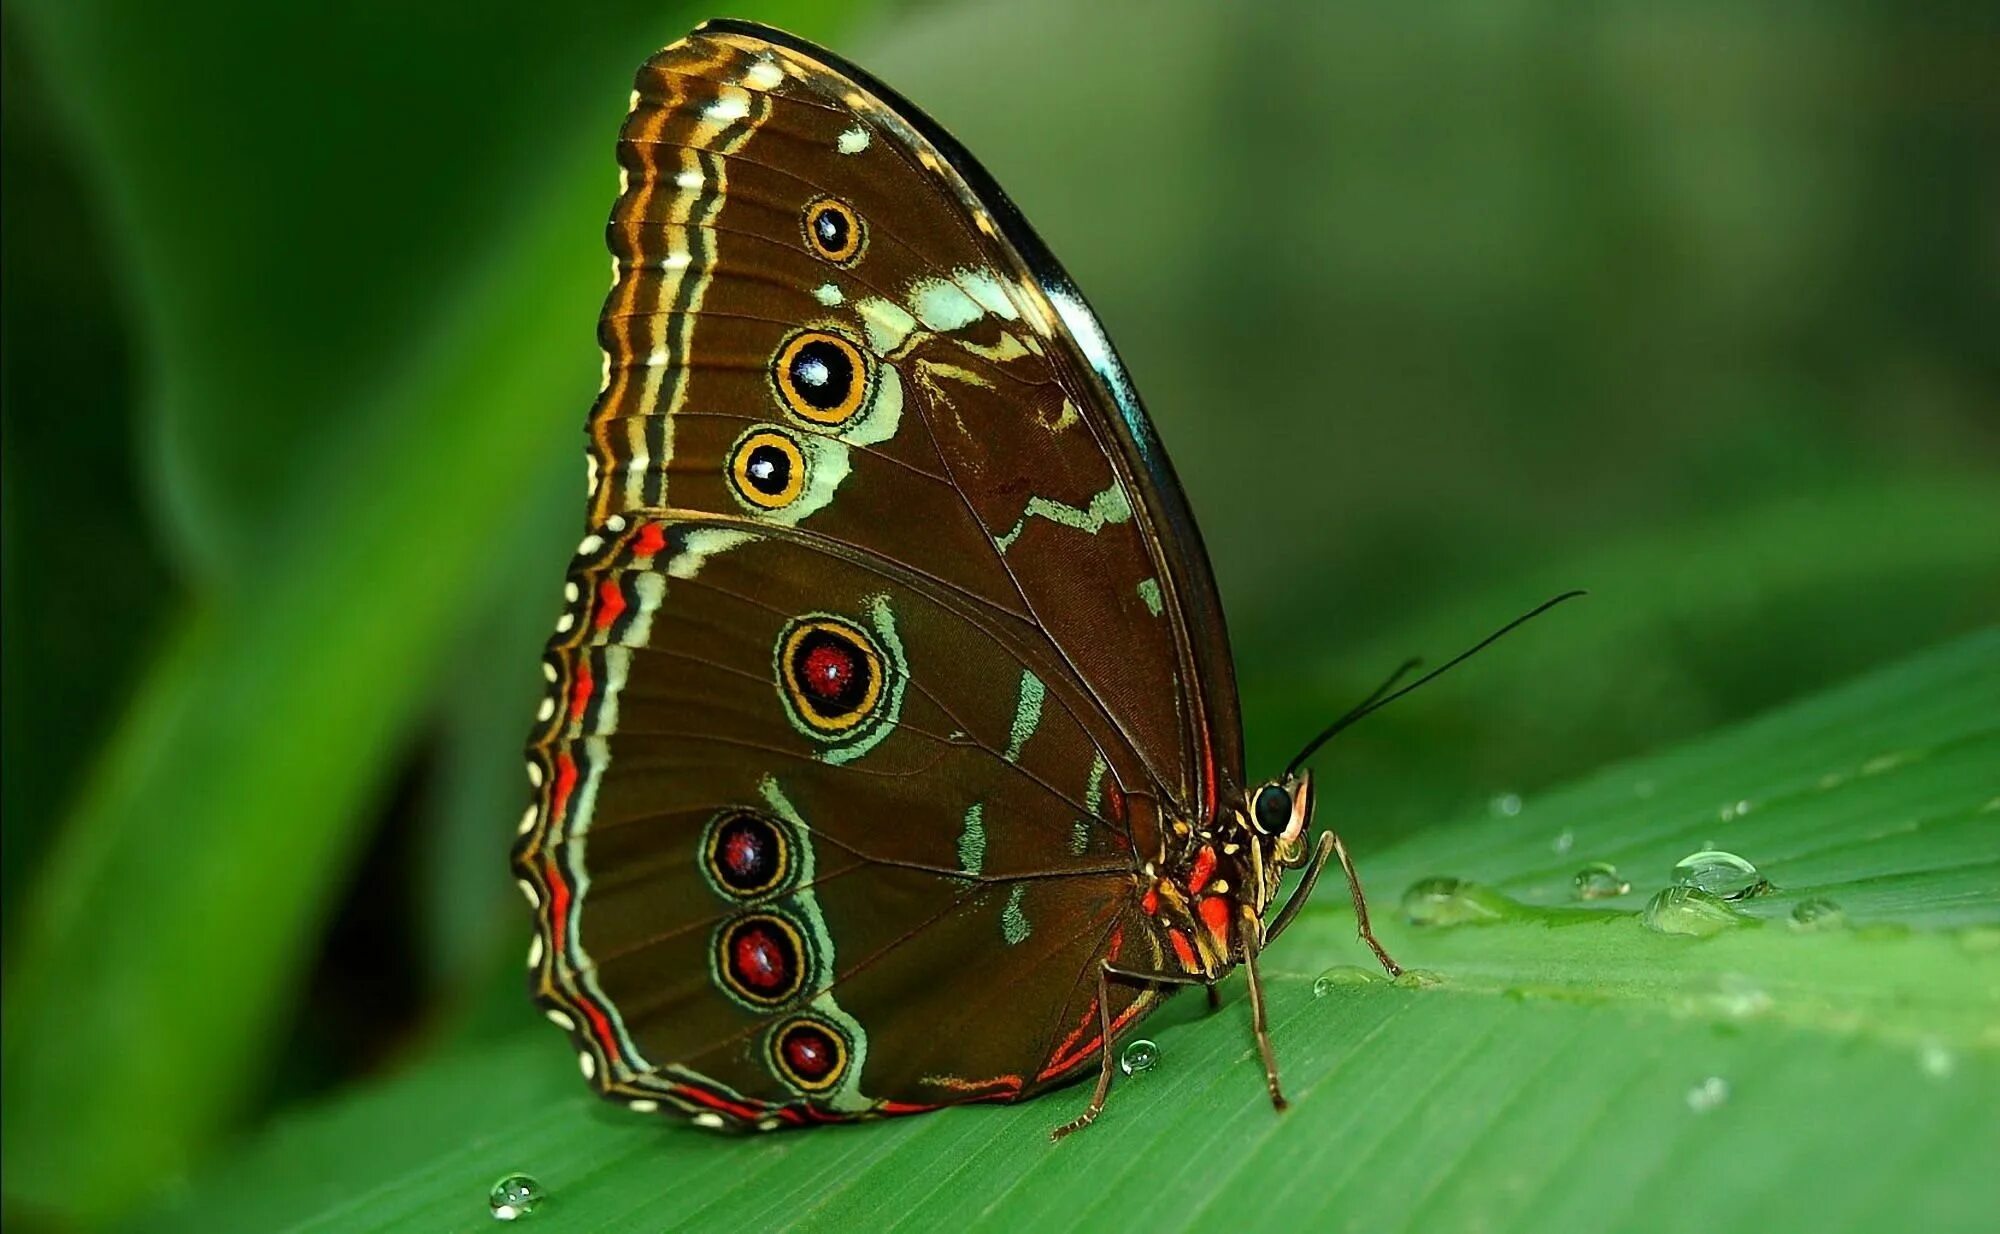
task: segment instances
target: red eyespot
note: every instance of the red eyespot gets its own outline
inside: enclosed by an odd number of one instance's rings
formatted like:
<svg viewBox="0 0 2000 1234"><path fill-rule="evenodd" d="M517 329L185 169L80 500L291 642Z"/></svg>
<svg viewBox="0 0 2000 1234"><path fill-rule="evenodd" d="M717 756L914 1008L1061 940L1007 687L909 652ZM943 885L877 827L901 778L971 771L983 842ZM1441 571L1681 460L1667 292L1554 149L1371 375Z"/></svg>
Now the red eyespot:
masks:
<svg viewBox="0 0 2000 1234"><path fill-rule="evenodd" d="M804 658L802 680L807 689L822 699L835 699L844 693L855 675L856 665L853 656L836 644L822 643L810 649Z"/></svg>
<svg viewBox="0 0 2000 1234"><path fill-rule="evenodd" d="M754 928L743 931L734 941L735 971L744 983L760 991L768 992L783 988L788 982L788 964L780 943L772 934L764 930Z"/></svg>
<svg viewBox="0 0 2000 1234"><path fill-rule="evenodd" d="M810 1092L824 1091L837 1083L846 1069L849 1051L846 1038L831 1025L817 1018L801 1017L785 1023L770 1039L771 1059L780 1076L796 1088Z"/></svg>
<svg viewBox="0 0 2000 1234"><path fill-rule="evenodd" d="M762 913L738 919L724 927L717 937L717 971L725 987L744 1000L760 1006L779 1005L797 994L804 984L809 962L798 927L778 913Z"/></svg>

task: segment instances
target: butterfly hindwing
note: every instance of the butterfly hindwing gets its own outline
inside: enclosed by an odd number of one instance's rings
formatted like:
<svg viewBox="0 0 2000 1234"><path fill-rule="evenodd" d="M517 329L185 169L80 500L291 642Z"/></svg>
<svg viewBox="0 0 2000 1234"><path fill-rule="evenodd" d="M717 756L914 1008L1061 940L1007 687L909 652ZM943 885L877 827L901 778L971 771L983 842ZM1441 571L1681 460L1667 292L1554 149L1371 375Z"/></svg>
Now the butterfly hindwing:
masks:
<svg viewBox="0 0 2000 1234"><path fill-rule="evenodd" d="M1069 1021L1088 1018L1090 989L1053 986L1039 1015L1026 1015L1022 990L1052 973L1080 975L1113 943L1140 955L1146 937L1119 930L1133 866L1124 805L1107 799L1112 757L1076 719L1076 702L1010 649L1008 635L980 626L885 563L827 555L790 533L695 522L622 521L572 579L576 599L548 661L562 699L539 735L547 826L532 832L519 863L548 919L537 981L550 1006L573 1023L594 1076L631 1099L678 1101L696 1111L717 1091L762 1118L781 1107L843 1114L1023 1092L1075 1069L1060 1048ZM845 1051L819 1088L777 1063L784 1033L821 1034ZM982 691L980 682L1012 678L1013 692Z"/></svg>

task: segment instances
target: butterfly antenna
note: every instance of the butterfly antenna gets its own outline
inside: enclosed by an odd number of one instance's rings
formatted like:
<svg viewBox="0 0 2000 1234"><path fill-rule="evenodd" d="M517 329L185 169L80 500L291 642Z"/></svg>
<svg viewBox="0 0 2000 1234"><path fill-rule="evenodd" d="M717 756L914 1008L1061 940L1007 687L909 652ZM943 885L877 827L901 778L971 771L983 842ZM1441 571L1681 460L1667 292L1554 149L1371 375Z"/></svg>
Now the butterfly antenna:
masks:
<svg viewBox="0 0 2000 1234"><path fill-rule="evenodd" d="M1577 589L1557 595L1507 623L1474 645L1415 681L1398 689L1392 689L1399 680L1420 663L1416 658L1406 661L1365 700L1336 719L1306 744L1287 766L1284 775L1289 777L1326 742L1358 721L1437 678L1486 648L1517 628L1564 602L1588 594L1585 590Z"/></svg>

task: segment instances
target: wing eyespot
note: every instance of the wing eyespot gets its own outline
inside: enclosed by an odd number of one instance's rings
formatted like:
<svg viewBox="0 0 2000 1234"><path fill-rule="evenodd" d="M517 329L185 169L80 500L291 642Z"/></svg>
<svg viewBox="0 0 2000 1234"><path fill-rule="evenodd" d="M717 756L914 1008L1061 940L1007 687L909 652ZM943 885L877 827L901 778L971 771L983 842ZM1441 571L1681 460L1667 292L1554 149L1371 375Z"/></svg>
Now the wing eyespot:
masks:
<svg viewBox="0 0 2000 1234"><path fill-rule="evenodd" d="M770 428L760 428L747 433L737 441L730 454L728 473L733 491L740 499L757 510L768 511L783 509L798 500L806 489L808 464L799 443L786 433Z"/></svg>
<svg viewBox="0 0 2000 1234"><path fill-rule="evenodd" d="M782 913L768 910L738 916L725 923L715 934L713 956L716 977L727 992L752 1007L766 1009L784 1006L804 988L811 965L811 955L804 935L798 924Z"/></svg>
<svg viewBox="0 0 2000 1234"><path fill-rule="evenodd" d="M815 426L837 427L848 423L865 407L876 376L868 359L859 347L841 335L822 330L807 330L790 337L773 360L771 377L782 404L793 415Z"/></svg>
<svg viewBox="0 0 2000 1234"><path fill-rule="evenodd" d="M850 205L834 197L819 197L806 207L802 220L803 231L809 250L822 259L844 267L851 267L859 260L865 248L867 237L866 225Z"/></svg>
<svg viewBox="0 0 2000 1234"><path fill-rule="evenodd" d="M745 809L728 809L717 814L708 824L702 843L703 870L718 893L734 900L762 899L783 888L793 877L798 866L797 844L788 827L765 814Z"/></svg>
<svg viewBox="0 0 2000 1234"><path fill-rule="evenodd" d="M781 1023L768 1037L769 1059L774 1072L788 1085L806 1094L821 1093L836 1086L846 1072L852 1052L845 1034L835 1025L817 1017L799 1016Z"/></svg>
<svg viewBox="0 0 2000 1234"><path fill-rule="evenodd" d="M883 699L882 658L870 637L859 627L843 621L822 617L795 623L782 635L777 655L781 689L789 711L816 737L837 739L849 733L869 719Z"/></svg>

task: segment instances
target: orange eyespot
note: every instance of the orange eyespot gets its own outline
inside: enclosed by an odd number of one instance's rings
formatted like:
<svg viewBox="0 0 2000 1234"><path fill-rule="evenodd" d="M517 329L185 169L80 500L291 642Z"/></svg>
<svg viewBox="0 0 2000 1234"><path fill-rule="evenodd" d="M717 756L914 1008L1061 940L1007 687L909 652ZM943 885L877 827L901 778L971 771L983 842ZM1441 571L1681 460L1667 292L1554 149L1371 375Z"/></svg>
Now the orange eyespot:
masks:
<svg viewBox="0 0 2000 1234"><path fill-rule="evenodd" d="M866 403L873 375L862 351L843 336L823 331L806 331L794 336L780 350L773 363L772 380L787 410L802 419L821 426L839 426L855 416Z"/></svg>
<svg viewBox="0 0 2000 1234"><path fill-rule="evenodd" d="M858 260L866 241L865 225L853 209L845 203L833 197L820 197L807 206L803 219L804 234L809 247L821 258L848 267Z"/></svg>
<svg viewBox="0 0 2000 1234"><path fill-rule="evenodd" d="M745 501L760 509L775 510L791 504L804 492L807 466L799 445L784 433L768 429L754 430L739 440L732 452L729 467L734 489Z"/></svg>

